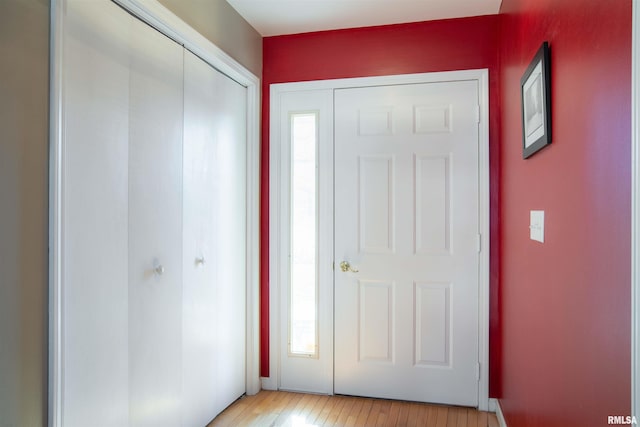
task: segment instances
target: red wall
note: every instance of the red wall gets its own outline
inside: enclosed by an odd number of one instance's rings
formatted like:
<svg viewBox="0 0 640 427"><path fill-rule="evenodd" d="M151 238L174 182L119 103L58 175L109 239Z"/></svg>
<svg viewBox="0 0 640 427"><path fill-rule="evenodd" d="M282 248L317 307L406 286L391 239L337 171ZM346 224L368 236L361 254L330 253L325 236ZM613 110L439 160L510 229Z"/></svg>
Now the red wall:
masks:
<svg viewBox="0 0 640 427"><path fill-rule="evenodd" d="M501 11L500 76L501 127L500 196L500 314L502 333L500 400L509 427L607 426L607 415L630 415L630 270L631 0L503 0ZM519 80L532 56L545 39L551 44L552 144L528 160L522 160ZM531 209L545 209L545 244L534 242L528 239L528 216Z"/></svg>
<svg viewBox="0 0 640 427"><path fill-rule="evenodd" d="M500 349L499 341L497 298L498 266L497 223L498 201L497 180L499 152L496 137L498 133L497 39L499 20L497 16L481 17L323 32L265 38L263 46L264 63L263 67L262 142L262 243L261 282L262 286L261 305L261 371L263 376L269 376L268 341L269 337L268 264L268 188L269 166L268 162L269 142L269 84L276 83L340 78L486 68L490 69L490 88L492 192L492 239L494 243L492 253L492 325L491 336L493 348ZM498 372L495 362L499 359L497 350L492 352L492 371ZM500 376L492 374L492 392Z"/></svg>

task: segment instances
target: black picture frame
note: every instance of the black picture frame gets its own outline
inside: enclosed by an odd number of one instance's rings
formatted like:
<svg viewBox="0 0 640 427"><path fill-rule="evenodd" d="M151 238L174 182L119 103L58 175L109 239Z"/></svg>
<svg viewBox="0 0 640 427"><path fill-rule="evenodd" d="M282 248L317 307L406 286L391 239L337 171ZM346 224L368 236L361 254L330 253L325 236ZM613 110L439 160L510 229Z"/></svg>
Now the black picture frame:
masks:
<svg viewBox="0 0 640 427"><path fill-rule="evenodd" d="M549 44L545 41L538 50L522 77L520 82L521 88L522 132L523 160L528 158L543 148L551 144L551 116L550 63Z"/></svg>

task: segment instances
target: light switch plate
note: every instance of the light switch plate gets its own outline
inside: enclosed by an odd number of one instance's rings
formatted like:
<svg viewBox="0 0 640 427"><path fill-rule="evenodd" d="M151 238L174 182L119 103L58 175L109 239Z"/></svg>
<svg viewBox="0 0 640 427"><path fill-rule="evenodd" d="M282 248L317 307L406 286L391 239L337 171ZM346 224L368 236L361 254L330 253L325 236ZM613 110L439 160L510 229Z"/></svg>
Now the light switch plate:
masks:
<svg viewBox="0 0 640 427"><path fill-rule="evenodd" d="M536 241L543 243L544 241L544 211L538 210L531 210L530 213L530 239Z"/></svg>

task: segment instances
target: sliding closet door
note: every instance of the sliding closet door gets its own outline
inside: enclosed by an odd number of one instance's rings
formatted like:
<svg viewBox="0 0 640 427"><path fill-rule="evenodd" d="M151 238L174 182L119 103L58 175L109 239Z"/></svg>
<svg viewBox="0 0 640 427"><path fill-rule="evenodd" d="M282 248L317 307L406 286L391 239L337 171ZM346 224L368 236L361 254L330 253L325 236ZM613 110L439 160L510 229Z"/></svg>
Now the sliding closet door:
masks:
<svg viewBox="0 0 640 427"><path fill-rule="evenodd" d="M217 137L215 104L218 96L216 82L212 75L216 71L187 50L184 64L185 71L183 167L184 171L183 230L183 399L185 407L182 426L204 426L217 414L215 410L218 354L224 350L217 342L216 304L218 300L216 271L219 255L216 243L216 225L219 220L220 209L216 206L216 195L221 184L216 178Z"/></svg>
<svg viewBox="0 0 640 427"><path fill-rule="evenodd" d="M214 169L216 174L215 179L218 183L215 201L218 212L218 219L216 223L216 249L219 255L216 260L218 296L216 311L219 352L217 366L217 376L218 398L216 402L217 412L222 410L245 392L246 286L246 120L246 88L220 73L215 71L215 80L219 92L215 102L217 127L216 131L217 137L216 158Z"/></svg>
<svg viewBox="0 0 640 427"><path fill-rule="evenodd" d="M132 426L181 426L181 402L182 269L182 144L183 122L183 48L150 27L138 21L134 21L131 41L132 47L130 85L129 160L129 344L130 422Z"/></svg>
<svg viewBox="0 0 640 427"><path fill-rule="evenodd" d="M65 426L86 426L99 424L106 426L127 426L129 417L128 306L128 167L129 87L129 39L133 18L110 2L92 2L68 1L66 10L63 49L64 133L62 147L63 159L62 238L62 283L61 340L62 368L61 373L62 419Z"/></svg>

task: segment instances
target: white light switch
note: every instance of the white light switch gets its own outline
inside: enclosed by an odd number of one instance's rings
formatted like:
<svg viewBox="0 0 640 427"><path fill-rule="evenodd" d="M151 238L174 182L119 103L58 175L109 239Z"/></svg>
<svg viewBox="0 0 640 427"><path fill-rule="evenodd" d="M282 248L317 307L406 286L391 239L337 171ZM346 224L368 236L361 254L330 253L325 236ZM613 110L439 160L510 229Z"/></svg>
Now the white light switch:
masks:
<svg viewBox="0 0 640 427"><path fill-rule="evenodd" d="M544 243L544 211L532 210L530 213L530 239Z"/></svg>

